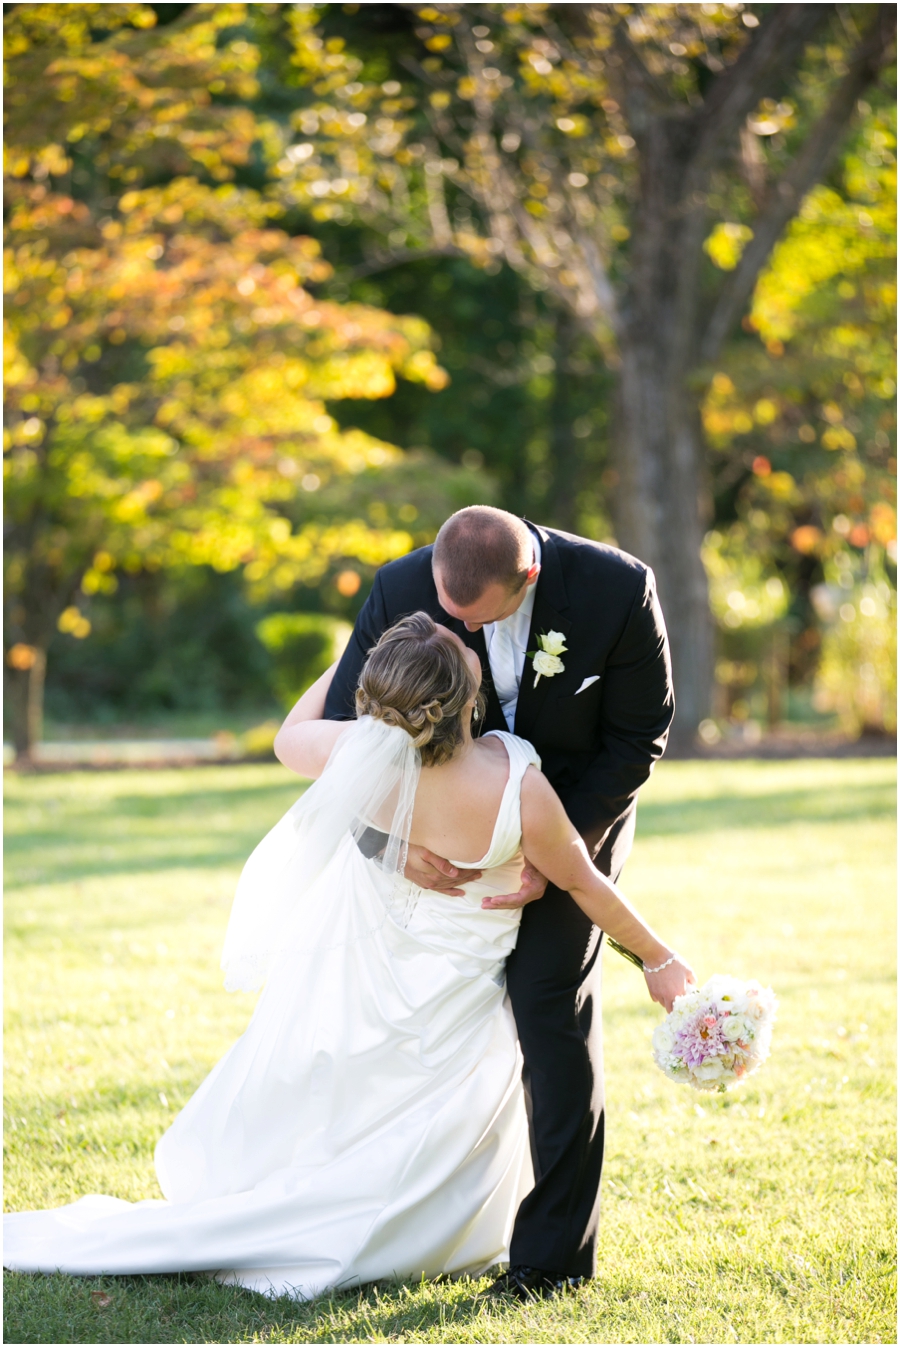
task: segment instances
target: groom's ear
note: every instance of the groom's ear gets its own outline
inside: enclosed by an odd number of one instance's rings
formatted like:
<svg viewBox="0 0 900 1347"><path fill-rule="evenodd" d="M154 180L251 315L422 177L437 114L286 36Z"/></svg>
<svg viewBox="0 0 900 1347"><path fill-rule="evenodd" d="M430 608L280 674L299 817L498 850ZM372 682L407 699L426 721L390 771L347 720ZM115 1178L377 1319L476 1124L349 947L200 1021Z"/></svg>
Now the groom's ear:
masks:
<svg viewBox="0 0 900 1347"><path fill-rule="evenodd" d="M532 585L537 581L541 568L541 564L536 562L528 569L526 584L528 585Z"/></svg>

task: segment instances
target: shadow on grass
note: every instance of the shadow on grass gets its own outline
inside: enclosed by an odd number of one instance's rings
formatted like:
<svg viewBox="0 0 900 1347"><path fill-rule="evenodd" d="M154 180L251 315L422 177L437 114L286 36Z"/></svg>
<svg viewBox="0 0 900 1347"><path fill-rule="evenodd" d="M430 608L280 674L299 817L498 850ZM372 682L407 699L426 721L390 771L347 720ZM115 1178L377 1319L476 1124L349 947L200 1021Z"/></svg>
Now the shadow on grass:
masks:
<svg viewBox="0 0 900 1347"><path fill-rule="evenodd" d="M830 785L815 789L783 790L762 795L735 791L721 794L718 798L659 803L654 801L640 802L638 812L638 830L643 837L787 826L799 822L857 822L867 819L881 819L894 814L894 789L892 783L855 783L851 790L841 793Z"/></svg>
<svg viewBox="0 0 900 1347"><path fill-rule="evenodd" d="M265 834L302 792L302 787L279 783L240 791L199 790L168 796L123 795L103 804L60 806L54 816L38 825L16 830L15 806L9 809L5 851L8 868L7 888L14 888L25 884L64 882L118 874L151 873L174 868L215 867L242 863ZM129 840L129 824L135 829Z"/></svg>
<svg viewBox="0 0 900 1347"><path fill-rule="evenodd" d="M9 890L28 884L60 882L121 874L153 873L175 868L217 867L241 864L302 789L288 782L235 790L197 788L168 796L122 795L113 800L61 805L52 820L16 830L17 805L11 806L6 846ZM641 803L637 819L640 838L789 826L798 822L858 822L894 815L894 792L892 782L856 783L847 791L836 790L831 783L816 789L783 790L762 795L739 789L721 793L717 798ZM129 824L135 828L133 839L129 839Z"/></svg>
<svg viewBox="0 0 900 1347"><path fill-rule="evenodd" d="M239 1343L261 1341L314 1343L397 1340L426 1333L432 1328L467 1327L467 1340L475 1340L470 1327L480 1319L497 1319L517 1310L487 1298L488 1279L410 1283L382 1283L343 1292L331 1292L310 1301L266 1297L240 1288L221 1286L203 1274L87 1278L6 1272L4 1280L4 1341L11 1343Z"/></svg>
<svg viewBox="0 0 900 1347"><path fill-rule="evenodd" d="M106 877L148 874L175 869L214 868L244 863L265 832L247 830L246 834L237 833L229 846L211 844L206 848L158 853L151 857L130 856L104 862L74 859L71 854L60 855L57 861L52 856L52 847L40 839L34 838L27 847L12 848L7 841L6 851L9 867L5 886L8 891L37 884L52 884ZM23 867L16 873L15 860L27 858L35 846L41 846L40 866Z"/></svg>

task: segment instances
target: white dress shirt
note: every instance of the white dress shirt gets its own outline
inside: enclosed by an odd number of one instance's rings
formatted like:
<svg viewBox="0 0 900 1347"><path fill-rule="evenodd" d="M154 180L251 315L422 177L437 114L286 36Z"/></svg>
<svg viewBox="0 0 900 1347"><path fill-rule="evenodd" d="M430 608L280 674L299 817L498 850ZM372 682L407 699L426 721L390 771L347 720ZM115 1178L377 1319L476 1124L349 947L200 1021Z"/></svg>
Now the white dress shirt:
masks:
<svg viewBox="0 0 900 1347"><path fill-rule="evenodd" d="M501 621L487 624L483 628L492 678L509 731L513 733L519 692L526 656L538 581L528 587L521 606L514 613ZM537 536L532 534L534 564L541 565L541 546Z"/></svg>

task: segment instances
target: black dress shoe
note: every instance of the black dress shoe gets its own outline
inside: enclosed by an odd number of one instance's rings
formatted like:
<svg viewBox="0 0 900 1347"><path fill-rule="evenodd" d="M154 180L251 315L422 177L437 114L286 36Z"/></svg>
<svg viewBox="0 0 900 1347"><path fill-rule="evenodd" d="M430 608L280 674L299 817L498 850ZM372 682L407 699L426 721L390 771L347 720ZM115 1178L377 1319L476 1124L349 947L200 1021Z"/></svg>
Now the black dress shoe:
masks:
<svg viewBox="0 0 900 1347"><path fill-rule="evenodd" d="M497 1297L504 1296L523 1301L533 1301L548 1296L555 1296L567 1290L577 1288L586 1280L582 1277L568 1277L562 1274L550 1272L525 1265L513 1265L496 1279L489 1289L489 1294Z"/></svg>

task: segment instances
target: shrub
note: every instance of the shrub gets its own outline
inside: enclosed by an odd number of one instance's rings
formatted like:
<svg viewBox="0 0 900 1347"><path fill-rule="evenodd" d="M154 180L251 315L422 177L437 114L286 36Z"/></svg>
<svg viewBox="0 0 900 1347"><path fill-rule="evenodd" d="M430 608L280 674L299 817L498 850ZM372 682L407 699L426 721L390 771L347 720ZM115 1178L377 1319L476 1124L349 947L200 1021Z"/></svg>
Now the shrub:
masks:
<svg viewBox="0 0 900 1347"><path fill-rule="evenodd" d="M836 712L844 728L852 733L896 733L897 724L896 637L896 593L885 583L863 585L839 596L842 601L833 621L825 632L816 688L816 708Z"/></svg>
<svg viewBox="0 0 900 1347"><path fill-rule="evenodd" d="M352 630L350 624L328 615L307 613L273 613L258 623L256 629L257 635L270 654L274 665L273 689L287 711L301 694L319 678L340 655L346 646Z"/></svg>

